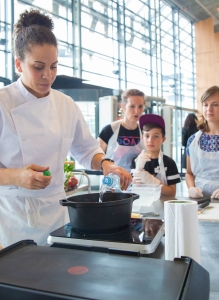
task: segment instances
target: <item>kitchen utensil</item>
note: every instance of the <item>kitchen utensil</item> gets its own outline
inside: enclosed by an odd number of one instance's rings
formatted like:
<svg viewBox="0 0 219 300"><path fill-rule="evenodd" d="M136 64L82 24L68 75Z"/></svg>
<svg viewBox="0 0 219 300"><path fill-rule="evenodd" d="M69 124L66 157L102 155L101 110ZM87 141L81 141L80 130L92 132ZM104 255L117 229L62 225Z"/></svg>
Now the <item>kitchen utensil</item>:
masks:
<svg viewBox="0 0 219 300"><path fill-rule="evenodd" d="M198 214L200 214L204 212L206 208L211 208L211 206L209 206L209 205L211 201L209 200L206 201L198 205Z"/></svg>
<svg viewBox="0 0 219 300"><path fill-rule="evenodd" d="M50 233L47 239L47 243L51 245L55 243L65 245L71 245L71 247L76 247L80 246L81 250L94 247L96 251L102 251L107 252L112 250L122 254L122 252L127 253L131 251L131 255L139 256L139 254L144 255L155 252L164 234L164 221L156 218L149 218L151 219L143 218L133 218L132 216L129 227L125 230L117 232L102 234L80 233L72 228L71 224L69 223ZM152 224L154 224L153 228L149 228L147 227Z"/></svg>
<svg viewBox="0 0 219 300"><path fill-rule="evenodd" d="M198 209L208 207L206 206L210 206L209 205L211 201L212 200L208 200L202 203L198 204Z"/></svg>
<svg viewBox="0 0 219 300"><path fill-rule="evenodd" d="M210 209L214 207L211 206L207 206L203 208L198 208L198 214L199 214L203 213L206 209Z"/></svg>
<svg viewBox="0 0 219 300"><path fill-rule="evenodd" d="M60 200L60 205L68 207L70 222L73 228L78 231L84 233L107 233L119 231L123 230L128 228L130 223L132 208L133 201L139 198L139 195L131 193L118 193L104 193L103 195L102 202L99 202L99 193L95 193L79 195L70 197L68 199Z"/></svg>
<svg viewBox="0 0 219 300"><path fill-rule="evenodd" d="M149 217L154 217L159 216L159 214L155 212L150 212L146 213L132 213L131 216L132 218L136 218Z"/></svg>
<svg viewBox="0 0 219 300"><path fill-rule="evenodd" d="M146 213L141 213L143 217L150 217L159 216L159 213L153 212L148 212Z"/></svg>
<svg viewBox="0 0 219 300"><path fill-rule="evenodd" d="M203 213L198 214L198 219L201 220L206 220L213 221L217 223L218 223L219 219L219 203L212 203L212 201L210 207L213 209L205 209Z"/></svg>

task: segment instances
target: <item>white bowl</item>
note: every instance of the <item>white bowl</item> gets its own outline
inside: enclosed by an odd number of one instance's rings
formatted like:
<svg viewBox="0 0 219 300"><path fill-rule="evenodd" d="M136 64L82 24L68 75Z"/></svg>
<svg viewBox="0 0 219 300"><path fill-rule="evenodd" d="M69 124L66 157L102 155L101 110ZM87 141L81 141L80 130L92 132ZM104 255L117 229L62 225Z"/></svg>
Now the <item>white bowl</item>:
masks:
<svg viewBox="0 0 219 300"><path fill-rule="evenodd" d="M132 211L139 211L142 206L151 206L152 203L157 200L160 199L162 185L152 184L133 184L131 188L131 192L139 195L139 199L133 201L133 206Z"/></svg>

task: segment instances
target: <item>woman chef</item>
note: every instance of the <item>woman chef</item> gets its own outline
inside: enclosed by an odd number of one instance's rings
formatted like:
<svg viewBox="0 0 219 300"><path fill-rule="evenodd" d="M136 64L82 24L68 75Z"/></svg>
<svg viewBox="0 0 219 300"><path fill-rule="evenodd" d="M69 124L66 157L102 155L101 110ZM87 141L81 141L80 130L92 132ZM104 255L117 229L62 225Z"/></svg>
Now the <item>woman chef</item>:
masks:
<svg viewBox="0 0 219 300"><path fill-rule="evenodd" d="M120 176L122 186L125 191L132 179L130 174L120 167L114 165L112 161L107 160L96 139L92 137L80 110L71 98L50 88L56 77L58 60L57 40L52 31L54 22L47 16L36 10L30 10L21 14L19 20L14 26L13 37L16 69L20 74L20 78L10 85L0 89L0 243L5 247L22 239L32 239L40 245L45 244L49 233L68 222L67 210L59 204L59 200L65 198L63 166L68 152L88 169L103 170L103 174L115 173ZM43 171L50 169L51 176L44 176Z"/></svg>

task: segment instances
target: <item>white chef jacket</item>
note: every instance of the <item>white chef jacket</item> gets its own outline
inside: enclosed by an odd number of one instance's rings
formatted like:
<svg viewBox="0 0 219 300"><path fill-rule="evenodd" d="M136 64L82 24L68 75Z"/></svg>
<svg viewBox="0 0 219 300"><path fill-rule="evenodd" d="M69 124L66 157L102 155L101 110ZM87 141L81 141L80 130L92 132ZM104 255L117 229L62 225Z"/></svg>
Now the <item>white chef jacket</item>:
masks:
<svg viewBox="0 0 219 300"><path fill-rule="evenodd" d="M23 239L33 239L39 244L45 244L49 232L65 224L68 220L67 209L59 204L59 200L65 198L64 186L65 176L64 178L63 166L68 153L87 169L91 169L91 162L95 154L104 153L99 146L98 141L91 136L89 129L77 104L69 97L58 91L51 89L50 94L43 98L37 98L26 90L20 79L10 85L0 89L0 168L20 168L29 164L34 164L42 166L49 166L52 177L51 185L41 190L30 190L14 186L0 186L0 242L3 247Z"/></svg>

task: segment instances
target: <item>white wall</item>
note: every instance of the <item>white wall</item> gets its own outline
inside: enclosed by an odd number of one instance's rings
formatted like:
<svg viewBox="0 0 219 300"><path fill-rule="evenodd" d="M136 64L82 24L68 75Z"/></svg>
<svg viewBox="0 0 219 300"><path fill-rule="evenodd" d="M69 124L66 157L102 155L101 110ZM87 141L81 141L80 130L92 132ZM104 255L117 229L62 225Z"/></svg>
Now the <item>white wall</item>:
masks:
<svg viewBox="0 0 219 300"><path fill-rule="evenodd" d="M116 96L106 96L104 97L100 97L99 100L99 131L101 131L103 127L107 125L112 123L112 122L117 120L118 110L117 106L118 102L118 100Z"/></svg>

